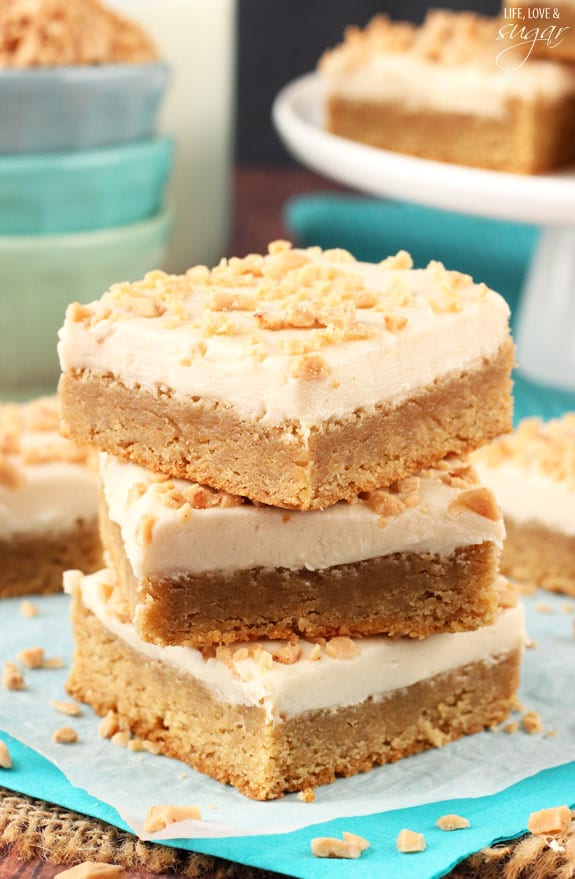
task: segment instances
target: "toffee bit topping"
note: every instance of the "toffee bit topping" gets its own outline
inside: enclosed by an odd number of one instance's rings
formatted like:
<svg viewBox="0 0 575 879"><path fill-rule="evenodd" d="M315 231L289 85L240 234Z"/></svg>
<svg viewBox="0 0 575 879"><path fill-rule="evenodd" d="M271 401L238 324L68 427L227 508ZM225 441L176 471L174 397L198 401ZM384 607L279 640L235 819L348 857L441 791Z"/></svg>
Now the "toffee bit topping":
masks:
<svg viewBox="0 0 575 879"><path fill-rule="evenodd" d="M316 381L325 379L330 374L330 370L325 361L319 354L305 354L295 359L292 364L290 371L291 377L304 381Z"/></svg>
<svg viewBox="0 0 575 879"><path fill-rule="evenodd" d="M527 471L538 473L556 482L564 482L570 490L575 491L575 413L568 413L560 418L545 423L536 418L524 419L512 434L497 440L486 448L474 453L476 460L485 462L487 466L495 468L505 463L510 463Z"/></svg>
<svg viewBox="0 0 575 879"><path fill-rule="evenodd" d="M138 545L143 546L149 545L152 541L153 530L157 520L156 517L149 515L144 515L139 520L136 526L135 533L135 538Z"/></svg>
<svg viewBox="0 0 575 879"><path fill-rule="evenodd" d="M384 320L385 327L388 331L392 333L396 333L404 329L408 322L406 317L400 315L396 315L388 314L390 315L385 315Z"/></svg>
<svg viewBox="0 0 575 879"><path fill-rule="evenodd" d="M341 659L349 659L353 658L359 654L359 649L356 643L350 637L344 636L336 636L327 641L325 648L326 654L332 658Z"/></svg>
<svg viewBox="0 0 575 879"><path fill-rule="evenodd" d="M66 317L74 323L88 322L92 315L91 311L83 305L77 302L73 302L66 308Z"/></svg>
<svg viewBox="0 0 575 879"><path fill-rule="evenodd" d="M321 659L322 653L320 644L315 644L312 648L307 657L309 661L318 661Z"/></svg>
<svg viewBox="0 0 575 879"><path fill-rule="evenodd" d="M404 250L400 250L395 255L391 255L380 262L380 267L394 270L411 270L413 267L413 260L410 254Z"/></svg>
<svg viewBox="0 0 575 879"><path fill-rule="evenodd" d="M463 511L469 511L478 515L491 521L498 521L501 517L501 513L499 508L491 491L484 487L463 491L449 506L449 511L456 514Z"/></svg>
<svg viewBox="0 0 575 879"><path fill-rule="evenodd" d="M38 67L46 68L64 66L94 65L124 62L133 63L149 62L159 58L153 42L139 25L98 0L75 0L74 4L63 0L2 0L2 38L0 42L0 68L20 69Z"/></svg>
<svg viewBox="0 0 575 879"><path fill-rule="evenodd" d="M294 639L283 645L272 653L272 659L276 662L289 665L296 663L301 658L301 647L297 640Z"/></svg>
<svg viewBox="0 0 575 879"><path fill-rule="evenodd" d="M432 63L451 66L468 63L485 66L494 59L494 48L499 26L497 19L482 17L474 13L461 12L455 13L445 10L430 10L421 26L399 21L393 21L386 15L376 15L364 30L354 27L346 28L343 44L325 53L320 62L320 68L328 77L341 71L352 71L369 65L381 55L403 54Z"/></svg>
<svg viewBox="0 0 575 879"><path fill-rule="evenodd" d="M409 509L418 505L420 501L420 477L409 477L402 480L397 481L387 488L380 488L367 492L360 493L359 499L366 502L368 506L386 522L390 518L399 515Z"/></svg>
<svg viewBox="0 0 575 879"><path fill-rule="evenodd" d="M254 315L257 324L260 328L274 331L288 329L311 328L324 328L328 326L328 320L322 316L321 310L315 311L310 308L300 306L288 309L286 312L278 313L270 313L263 311L257 311Z"/></svg>
<svg viewBox="0 0 575 879"><path fill-rule="evenodd" d="M22 468L26 466L42 465L57 462L83 465L90 459L91 453L88 449L63 438L58 435L58 407L56 398L46 397L22 405L12 404L0 404L0 486L10 490L15 490L23 484L25 477Z"/></svg>
<svg viewBox="0 0 575 879"><path fill-rule="evenodd" d="M257 298L241 293L233 293L218 291L213 291L207 302L208 307L215 311L255 311L257 307Z"/></svg>

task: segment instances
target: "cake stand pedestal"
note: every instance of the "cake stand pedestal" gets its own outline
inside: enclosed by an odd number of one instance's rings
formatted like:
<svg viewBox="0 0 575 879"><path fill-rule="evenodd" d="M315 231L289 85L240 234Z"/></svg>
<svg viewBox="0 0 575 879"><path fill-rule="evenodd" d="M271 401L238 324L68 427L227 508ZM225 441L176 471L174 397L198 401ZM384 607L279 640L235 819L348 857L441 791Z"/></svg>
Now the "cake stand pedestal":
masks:
<svg viewBox="0 0 575 879"><path fill-rule="evenodd" d="M339 182L373 195L397 198L433 207L499 219L534 224L542 227L541 237L530 267L522 296L516 336L519 363L524 374L537 381L575 391L575 171L530 177L456 166L402 155L356 143L323 131L323 85L316 74L309 74L287 85L278 95L273 106L274 123L287 149L304 165Z"/></svg>

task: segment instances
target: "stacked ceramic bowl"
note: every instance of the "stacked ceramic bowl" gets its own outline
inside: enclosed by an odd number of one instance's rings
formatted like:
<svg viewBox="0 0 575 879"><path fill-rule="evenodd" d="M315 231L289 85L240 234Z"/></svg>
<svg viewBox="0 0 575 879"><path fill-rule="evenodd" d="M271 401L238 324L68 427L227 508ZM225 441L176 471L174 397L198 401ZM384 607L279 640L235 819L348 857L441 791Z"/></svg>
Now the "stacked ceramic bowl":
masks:
<svg viewBox="0 0 575 879"><path fill-rule="evenodd" d="M162 61L0 71L0 263L0 396L16 396L20 391L49 388L57 373L56 336L67 303L72 299L85 302L97 297L114 282L134 279L163 264L171 221L163 202L172 161L172 142L155 135L157 115L168 81L168 69Z"/></svg>

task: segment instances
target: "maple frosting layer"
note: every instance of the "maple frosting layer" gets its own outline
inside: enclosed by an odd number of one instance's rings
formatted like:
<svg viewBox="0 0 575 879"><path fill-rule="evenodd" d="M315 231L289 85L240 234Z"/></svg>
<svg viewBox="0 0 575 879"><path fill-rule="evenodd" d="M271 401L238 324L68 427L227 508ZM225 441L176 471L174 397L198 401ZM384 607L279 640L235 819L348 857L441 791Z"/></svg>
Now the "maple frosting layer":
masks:
<svg viewBox="0 0 575 879"><path fill-rule="evenodd" d="M263 707L271 718L278 720L297 715L307 711L334 708L359 703L368 698L384 698L390 692L477 661L485 661L522 647L525 641L523 607L519 605L502 611L495 624L472 632L434 635L421 640L399 639L377 636L360 639L333 639L322 649L308 642L300 641L301 657L291 664L273 660L272 654L282 647L282 642L260 642L256 645L236 645L235 649L222 648L216 657L204 658L201 651L192 648L155 646L141 640L130 623L120 621L113 611L113 603L107 598L113 575L106 569L86 578L79 572L66 572L65 589L70 593L80 588L85 607L95 615L108 630L146 658L167 663L182 673L191 675L216 698L227 703ZM345 646L346 657L329 654L330 645L334 646L333 654L340 652L339 648ZM319 654L320 658L313 660L308 657Z"/></svg>
<svg viewBox="0 0 575 879"><path fill-rule="evenodd" d="M421 27L402 22L392 22L384 16L378 16L363 31L350 27L342 44L324 55L319 67L331 95L354 101L388 102L399 103L408 110L431 109L442 112L501 117L508 113L510 99L553 101L575 92L575 72L567 66L539 60L527 60L529 45L519 33L517 23L494 19L485 19L473 14L431 11ZM526 29L533 31L533 21Z"/></svg>
<svg viewBox="0 0 575 879"><path fill-rule="evenodd" d="M473 454L474 464L484 482L491 487L501 506L503 514L519 524L538 523L551 530L555 530L567 535L575 536L575 414L569 413L560 418L545 423L537 419L525 419L514 433Z"/></svg>
<svg viewBox="0 0 575 879"><path fill-rule="evenodd" d="M0 405L0 538L9 539L15 536L47 533L60 534L72 529L80 521L91 522L96 519L98 507L98 479L95 467L89 463L89 452L58 435L56 399L45 398L26 405L8 404Z"/></svg>
<svg viewBox="0 0 575 879"><path fill-rule="evenodd" d="M85 372L116 378L127 387L139 387L180 398L196 397L230 405L242 416L273 424L295 419L305 428L332 417L383 404L396 405L439 380L482 367L485 361L494 357L508 337L509 310L502 297L463 274L447 271L440 263L430 263L427 269L411 270L411 258L403 252L377 265L357 262L345 251L292 250L283 242L275 242L267 255L224 261L212 271L200 266L179 277L154 271L140 283L116 285L96 303L70 306L60 335L59 352L62 369L71 374Z"/></svg>
<svg viewBox="0 0 575 879"><path fill-rule="evenodd" d="M458 548L490 541L501 547L504 534L502 518L489 491L482 487L465 461L453 459L441 469L429 470L395 485L392 490L378 490L364 494L351 503L341 502L321 511L291 512L266 506L255 506L236 497L181 480L163 479L135 464L104 454L99 457L102 486L109 517L120 527L125 550L135 575L141 577L238 570L260 567L315 570L401 552L449 554Z"/></svg>

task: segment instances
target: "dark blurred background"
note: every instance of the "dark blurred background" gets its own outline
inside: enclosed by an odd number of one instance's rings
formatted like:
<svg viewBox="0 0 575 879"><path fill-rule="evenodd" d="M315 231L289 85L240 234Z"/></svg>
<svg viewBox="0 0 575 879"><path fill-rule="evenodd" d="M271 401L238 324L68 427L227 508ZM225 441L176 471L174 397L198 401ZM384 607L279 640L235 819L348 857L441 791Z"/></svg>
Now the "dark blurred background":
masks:
<svg viewBox="0 0 575 879"><path fill-rule="evenodd" d="M420 22L428 9L439 7L474 11L489 15L496 15L502 6L500 0L477 0L473 2L426 3L419 0L316 0L239 0L238 116L237 123L236 158L239 163L290 161L271 126L270 115L273 99L282 86L295 77L312 70L324 50L340 42L345 26L351 24L363 26L377 13L385 12L393 18Z"/></svg>

